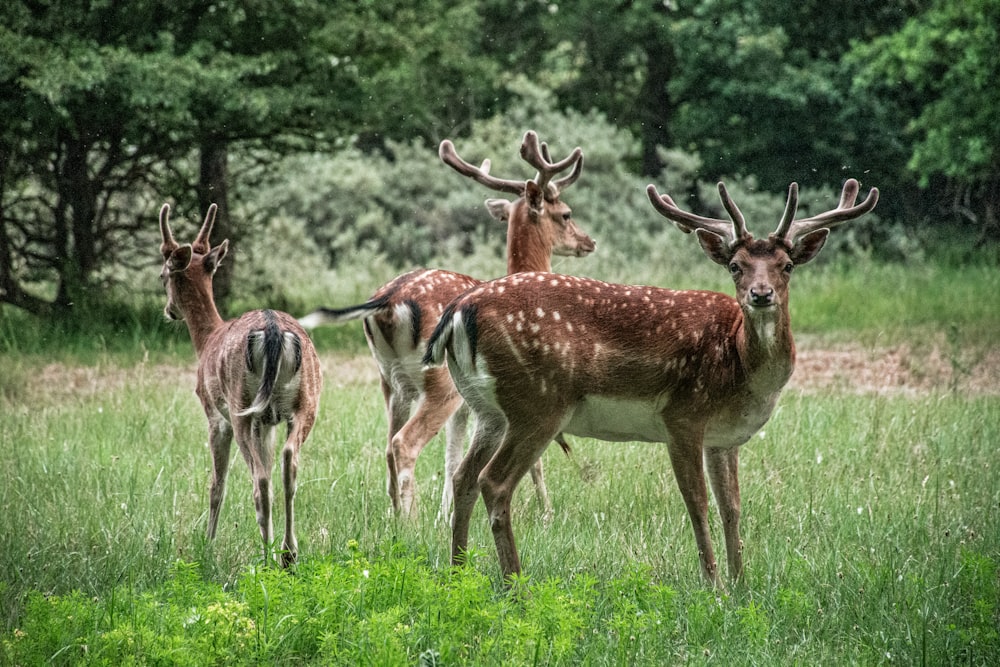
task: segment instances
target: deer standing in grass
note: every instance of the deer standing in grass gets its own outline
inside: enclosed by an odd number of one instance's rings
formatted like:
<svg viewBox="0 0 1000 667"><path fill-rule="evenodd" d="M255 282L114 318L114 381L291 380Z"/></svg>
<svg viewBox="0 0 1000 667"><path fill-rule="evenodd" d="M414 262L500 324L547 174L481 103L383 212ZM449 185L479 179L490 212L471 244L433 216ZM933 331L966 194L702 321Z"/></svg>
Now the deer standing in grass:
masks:
<svg viewBox="0 0 1000 667"><path fill-rule="evenodd" d="M273 543L271 487L276 425L285 422L288 434L281 454L282 473L285 495L285 532L280 551L281 564L288 567L297 557L293 507L299 451L314 425L322 384L319 361L308 335L291 315L271 310L252 310L233 320L223 321L215 305L211 278L228 251L228 239L213 248L209 240L217 208L213 203L193 244L177 244L169 227L169 205L164 204L160 211L161 251L164 261L161 276L167 295L166 317L186 322L198 359L196 392L208 419L212 468L207 536L212 540L215 536L230 462L231 444L234 437L251 473L257 519L263 543L264 558L267 563Z"/></svg>
<svg viewBox="0 0 1000 667"><path fill-rule="evenodd" d="M452 474L462 455L468 413L445 368L426 369L422 365L426 342L448 302L482 281L469 276L443 270L425 269L404 274L377 290L366 303L341 309L321 308L299 320L308 328L327 323L363 319L366 338L377 364L388 418L387 488L394 512L406 516L414 516L416 489L414 470L416 459L428 442L445 426L446 430L445 475L439 520L448 517L451 508ZM579 178L584 155L578 147L560 162L552 162L546 144L540 143L536 132L525 133L520 150L521 157L539 173L527 181L502 179L489 175L490 160L477 167L459 158L451 141L443 140L438 151L441 159L456 171L495 191L517 195L517 200L488 199L485 204L493 217L507 224L508 274L526 271L551 271L551 255L583 257L595 249L594 241L578 228L567 205L560 198L562 192ZM532 477L546 514L551 514L551 505L545 489L541 461L532 467ZM572 172L560 178L554 177L572 167Z"/></svg>
<svg viewBox="0 0 1000 667"><path fill-rule="evenodd" d="M817 256L831 228L870 212L879 198L876 188L857 206L858 182L847 180L837 209L796 221L797 184L790 187L785 211L776 231L766 239L753 239L742 215L721 182L718 190L731 221L701 217L684 211L650 185L646 191L656 210L687 232L694 230L707 257L727 268L735 282L736 298L708 291L675 291L652 287L619 285L546 273L521 274L481 284L448 306L428 344L427 364L447 364L456 385L477 419L473 441L454 477L453 562L460 564L467 549L470 516L481 491L505 578L522 570L511 527L510 505L515 486L557 432L611 441L664 442L692 523L704 578L720 585L707 519L706 467L722 520L730 575L735 581L743 571L739 522L738 448L765 424L794 368L795 352L788 312L789 281L793 268Z"/></svg>

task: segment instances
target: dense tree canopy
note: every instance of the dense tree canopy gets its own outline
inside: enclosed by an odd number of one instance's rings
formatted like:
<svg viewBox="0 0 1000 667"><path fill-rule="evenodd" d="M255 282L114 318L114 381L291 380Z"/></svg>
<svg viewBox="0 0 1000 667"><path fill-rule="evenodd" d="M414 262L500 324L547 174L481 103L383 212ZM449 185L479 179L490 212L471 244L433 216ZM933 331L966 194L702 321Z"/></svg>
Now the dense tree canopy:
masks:
<svg viewBox="0 0 1000 667"><path fill-rule="evenodd" d="M101 298L100 287L121 277L123 268L149 264L152 212L165 199L192 220L211 200L220 204L219 235L239 236L251 221L230 222L229 201L243 200L280 156L353 150L391 161L401 145L432 147L443 137L467 134L478 120L513 111L532 87L552 95L546 100L583 115L595 111L638 140L640 149L620 157L634 173L655 177L665 166L666 148L696 155L700 181L738 174L773 192L792 180L834 187L851 174L883 188L881 215L937 224L958 218L975 223L987 239L997 237L1000 179L996 122L999 1L895 0L887 3L772 0L750 4L729 0L582 0L576 3L487 0L367 0L360 2L245 0L241 2L73 0L59 3L13 0L0 6L0 232L0 301L43 315L73 313L73 305ZM416 226L434 224L403 203L380 207ZM370 220L364 202L351 202L359 220ZM340 231L337 243L342 250L351 243ZM390 182L381 203L392 200Z"/></svg>

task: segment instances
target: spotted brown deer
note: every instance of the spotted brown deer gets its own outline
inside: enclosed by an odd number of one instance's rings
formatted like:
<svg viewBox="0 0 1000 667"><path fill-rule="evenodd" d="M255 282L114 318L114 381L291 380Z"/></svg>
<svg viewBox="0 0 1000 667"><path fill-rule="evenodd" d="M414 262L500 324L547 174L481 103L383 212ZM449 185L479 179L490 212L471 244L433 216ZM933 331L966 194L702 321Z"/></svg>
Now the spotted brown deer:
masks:
<svg viewBox="0 0 1000 667"><path fill-rule="evenodd" d="M212 203L193 244L177 244L169 227L169 205L164 204L160 212L161 252L164 261L161 276L167 294L166 317L186 322L198 360L196 392L208 419L212 466L207 534L210 540L215 537L230 462L231 444L234 437L251 473L256 514L263 543L264 562L268 561L273 542L271 487L276 424L285 423L288 431L281 457L285 502L285 532L280 551L281 564L286 567L296 560L298 549L294 528L294 501L299 451L314 425L322 384L319 360L307 334L291 315L271 310L252 310L233 320L223 321L215 305L211 278L228 251L228 239L213 248L209 243L217 206Z"/></svg>
<svg viewBox="0 0 1000 667"><path fill-rule="evenodd" d="M327 323L363 319L365 335L380 372L380 381L389 422L387 451L387 488L394 512L406 516L414 515L416 490L414 467L418 455L444 425L446 430L445 472L439 520L448 517L451 505L452 475L462 454L468 413L445 368L426 369L421 366L426 343L446 305L461 293L481 282L477 279L450 271L426 269L403 274L376 291L368 301L359 305L337 309L321 308L299 320L308 328ZM582 169L583 153L579 147L558 163L552 161L547 147L532 130L525 133L520 150L521 157L539 172L530 180L501 179L490 174L490 160L477 167L459 158L452 142L444 139L439 148L439 158L458 172L495 191L516 195L517 200L488 199L485 204L493 217L507 224L508 274L526 271L551 271L551 255L583 257L594 250L595 242L578 228L567 205L560 198L563 191L577 180ZM532 476L546 515L551 512L540 460L532 468ZM558 174L571 168L571 172L557 179Z"/></svg>
<svg viewBox="0 0 1000 667"><path fill-rule="evenodd" d="M693 526L703 577L715 584L720 584L708 526L705 467L722 517L730 577L739 579L743 569L739 523L738 449L770 418L779 394L792 373L795 355L788 310L789 280L793 269L817 256L831 228L870 212L879 198L875 187L861 204L854 205L860 187L854 179L846 181L838 208L816 216L795 221L799 190L793 182L778 229L766 239L756 240L747 230L745 219L720 182L718 190L731 221L707 218L685 212L650 185L647 193L656 210L686 232L694 230L707 257L728 268L736 287L736 298L708 291L678 291L642 286L629 286L539 272L514 275L481 284L449 305L430 339L425 362L434 366L446 362L457 387L476 417L476 425L471 447L455 473L452 561L460 564L467 549L470 516L479 493L484 499L503 574L508 577L522 570L511 527L510 502L517 483L558 432L612 441L666 442L671 463Z"/></svg>

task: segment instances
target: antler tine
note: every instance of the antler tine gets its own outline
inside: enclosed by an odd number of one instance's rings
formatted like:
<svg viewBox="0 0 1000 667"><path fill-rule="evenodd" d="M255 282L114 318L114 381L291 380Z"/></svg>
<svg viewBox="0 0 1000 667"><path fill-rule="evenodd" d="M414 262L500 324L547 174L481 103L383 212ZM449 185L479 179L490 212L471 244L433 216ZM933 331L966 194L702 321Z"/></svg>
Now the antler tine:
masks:
<svg viewBox="0 0 1000 667"><path fill-rule="evenodd" d="M577 148L574 152L578 152L579 156L570 174L554 181L552 185L558 193L560 193L575 182L581 174L584 160L584 157L581 149Z"/></svg>
<svg viewBox="0 0 1000 667"><path fill-rule="evenodd" d="M860 189L860 185L856 179L851 178L846 181L843 187L839 204L835 209L807 218L792 221L786 226L784 218L775 235L789 245L793 245L796 238L820 229L833 227L855 219L871 211L876 206L879 196L879 190L873 186L865 199L859 204L854 205Z"/></svg>
<svg viewBox="0 0 1000 667"><path fill-rule="evenodd" d="M546 162L551 163L551 158L547 142L541 142L540 147L542 156Z"/></svg>
<svg viewBox="0 0 1000 667"><path fill-rule="evenodd" d="M210 237L216 216L218 206L213 202L209 207L203 224L195 240L192 245L192 249L199 254L206 254L211 250L210 241Z"/></svg>
<svg viewBox="0 0 1000 667"><path fill-rule="evenodd" d="M680 209L668 195L660 195L653 183L647 186L647 195L654 208L662 215L673 222L682 231L688 233L694 229L701 229L722 237L730 248L734 247L749 237L743 216L726 191L724 186L720 181L719 189L725 208L734 219L730 221L700 216Z"/></svg>
<svg viewBox="0 0 1000 667"><path fill-rule="evenodd" d="M170 229L169 224L170 207L168 203L164 203L161 208L159 216L159 223L161 234L161 253L165 258L169 256L172 251L178 247L178 244L174 238Z"/></svg>
<svg viewBox="0 0 1000 667"><path fill-rule="evenodd" d="M488 159L483 162L481 167L476 167L460 158L455 150L454 145L450 140L444 139L439 146L439 156L443 162L458 172L493 190L522 196L525 188L525 181L502 179L489 175L490 163Z"/></svg>
<svg viewBox="0 0 1000 667"><path fill-rule="evenodd" d="M733 223L734 239L731 243L732 246L741 241L747 240L750 235L747 229L745 218L737 206L728 193L723 182L718 182L718 191L724 207L729 214Z"/></svg>
<svg viewBox="0 0 1000 667"><path fill-rule="evenodd" d="M535 180L540 188L547 189L554 175L568 168L571 164L575 167L569 175L550 184L555 191L553 196L557 196L561 190L572 184L579 176L582 166L582 149L577 147L563 160L553 163L550 158L547 145L539 142L537 132L530 130L525 133L520 150L520 154L523 159L538 170Z"/></svg>
<svg viewBox="0 0 1000 667"><path fill-rule="evenodd" d="M774 236L780 239L784 239L792 223L797 210L798 200L798 186L796 182L790 184L785 208L777 229Z"/></svg>

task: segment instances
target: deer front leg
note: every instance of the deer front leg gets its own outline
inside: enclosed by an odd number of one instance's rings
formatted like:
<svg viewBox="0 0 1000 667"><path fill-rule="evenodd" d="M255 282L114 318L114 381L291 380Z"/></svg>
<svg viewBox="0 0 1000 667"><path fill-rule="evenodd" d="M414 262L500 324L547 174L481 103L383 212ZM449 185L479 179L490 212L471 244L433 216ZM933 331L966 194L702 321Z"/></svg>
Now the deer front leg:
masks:
<svg viewBox="0 0 1000 667"><path fill-rule="evenodd" d="M207 537L211 540L215 538L221 508L225 495L226 481L230 463L231 446L233 437L233 431L230 425L220 414L209 414L209 442L212 465L209 494L209 511L207 531Z"/></svg>
<svg viewBox="0 0 1000 667"><path fill-rule="evenodd" d="M716 586L720 585L709 528L707 515L708 501L708 493L704 476L701 441L700 437L696 442L672 440L668 448L670 457L675 476L690 517L698 549L702 573L706 580Z"/></svg>
<svg viewBox="0 0 1000 667"><path fill-rule="evenodd" d="M725 536L728 567L730 578L734 581L740 580L743 572L742 545L739 526L741 510L740 493L738 478L738 447L724 449L714 448L706 450L705 458L707 470L722 521Z"/></svg>
<svg viewBox="0 0 1000 667"><path fill-rule="evenodd" d="M540 456L531 467L530 472L531 478L535 488L537 498L543 509L543 522L547 524L550 523L554 514L554 510L550 499L548 495L544 477L542 459Z"/></svg>

